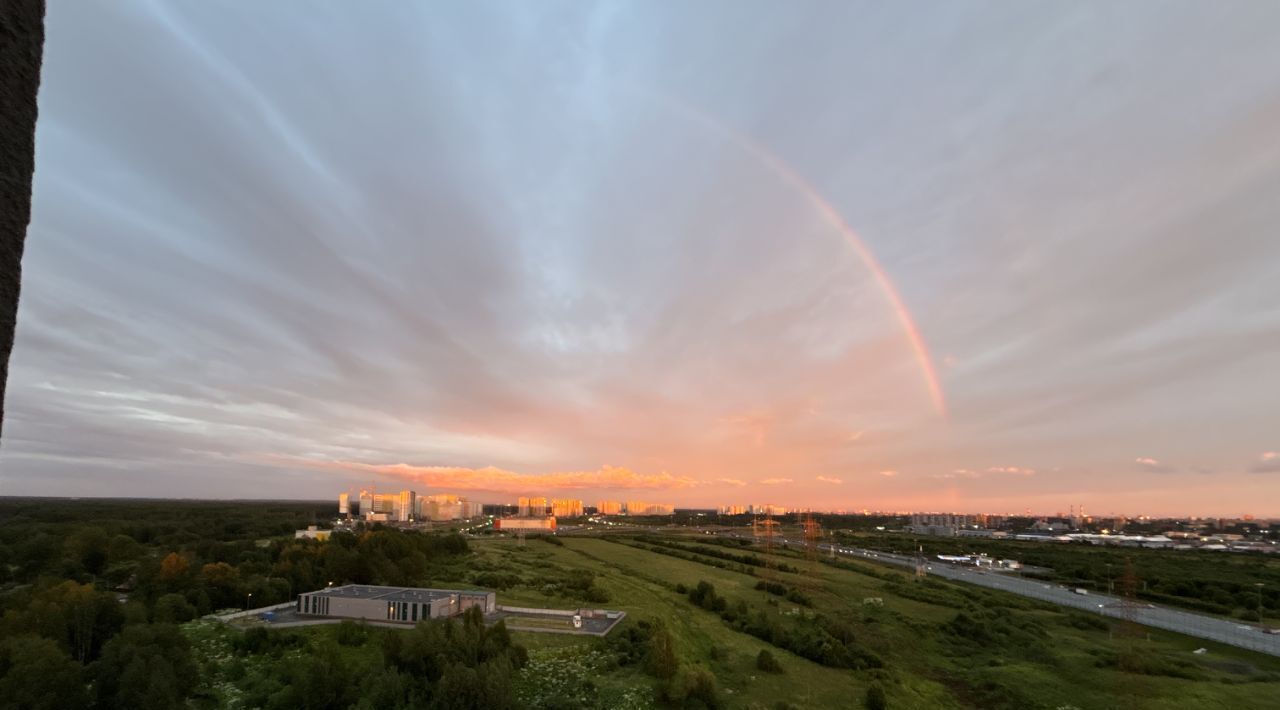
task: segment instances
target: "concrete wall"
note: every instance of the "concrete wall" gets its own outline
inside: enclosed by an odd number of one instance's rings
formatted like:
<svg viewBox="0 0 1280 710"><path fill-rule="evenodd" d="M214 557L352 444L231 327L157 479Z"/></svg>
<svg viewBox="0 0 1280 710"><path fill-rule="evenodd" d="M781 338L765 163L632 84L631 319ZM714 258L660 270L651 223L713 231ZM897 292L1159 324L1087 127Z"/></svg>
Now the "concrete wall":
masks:
<svg viewBox="0 0 1280 710"><path fill-rule="evenodd" d="M3 424L3 405L9 358L12 349L20 289L22 256L27 227L30 220L31 190L35 151L34 138L37 114L37 98L43 49L45 0L1 0L0 5L0 430Z"/></svg>

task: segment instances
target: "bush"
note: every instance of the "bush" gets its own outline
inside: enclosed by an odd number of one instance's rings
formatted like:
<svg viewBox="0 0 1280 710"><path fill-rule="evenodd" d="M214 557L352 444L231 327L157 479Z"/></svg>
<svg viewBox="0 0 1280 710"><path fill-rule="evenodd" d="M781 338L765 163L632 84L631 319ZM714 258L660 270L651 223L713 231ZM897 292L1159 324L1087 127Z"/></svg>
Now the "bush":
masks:
<svg viewBox="0 0 1280 710"><path fill-rule="evenodd" d="M645 671L656 678L670 678L675 675L679 667L679 659L676 653L673 640L669 632L664 628L658 628L653 632L648 641L648 647L645 659Z"/></svg>
<svg viewBox="0 0 1280 710"><path fill-rule="evenodd" d="M715 676L706 668L698 666L681 668L677 676L673 678L661 695L663 700L672 705L690 707L703 707L713 710L722 707Z"/></svg>
<svg viewBox="0 0 1280 710"><path fill-rule="evenodd" d="M363 623L359 624L350 620L343 620L338 626L336 632L336 639L339 644L343 646L359 646L365 643L367 636L367 631Z"/></svg>
<svg viewBox="0 0 1280 710"><path fill-rule="evenodd" d="M865 700L865 705L868 710L887 710L887 698L884 689L877 683L872 683L867 689Z"/></svg>
<svg viewBox="0 0 1280 710"><path fill-rule="evenodd" d="M760 670L769 673L781 673L782 669L781 665L770 651L766 650L761 650L758 655L756 661L756 667Z"/></svg>

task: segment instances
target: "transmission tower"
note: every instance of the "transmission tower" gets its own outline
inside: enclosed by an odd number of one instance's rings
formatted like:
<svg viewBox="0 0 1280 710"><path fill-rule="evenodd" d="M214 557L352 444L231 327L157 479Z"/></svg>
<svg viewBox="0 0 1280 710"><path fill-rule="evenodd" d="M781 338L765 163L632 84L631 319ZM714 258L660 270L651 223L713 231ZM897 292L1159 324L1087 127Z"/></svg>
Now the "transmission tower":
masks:
<svg viewBox="0 0 1280 710"><path fill-rule="evenodd" d="M817 570L818 564L818 545L821 535L821 528L811 511L805 511L803 518L803 523L805 546L805 554L809 569L809 581L815 585L818 580Z"/></svg>
<svg viewBox="0 0 1280 710"><path fill-rule="evenodd" d="M762 577L772 578L771 569L774 563L772 558L773 546L773 539L777 522L773 518L771 509L767 508L762 518L758 513L753 519L753 537L757 545L762 547L764 552L764 565Z"/></svg>

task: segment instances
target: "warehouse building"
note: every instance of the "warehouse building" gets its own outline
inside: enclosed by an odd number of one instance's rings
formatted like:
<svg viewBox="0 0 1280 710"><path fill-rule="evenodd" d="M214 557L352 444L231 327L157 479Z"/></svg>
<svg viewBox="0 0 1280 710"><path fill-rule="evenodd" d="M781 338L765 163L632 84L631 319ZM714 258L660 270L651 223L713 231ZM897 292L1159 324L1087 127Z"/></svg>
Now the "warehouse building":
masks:
<svg viewBox="0 0 1280 710"><path fill-rule="evenodd" d="M494 613L497 609L495 592L475 590L451 590L363 585L344 585L301 594L296 603L296 613L303 616L319 616L412 623L430 618L447 618L460 614L473 606L480 607L485 614Z"/></svg>
<svg viewBox="0 0 1280 710"><path fill-rule="evenodd" d="M555 516L528 518L524 517L502 518L495 521L495 529L503 531L543 531L554 532L556 528L556 520Z"/></svg>

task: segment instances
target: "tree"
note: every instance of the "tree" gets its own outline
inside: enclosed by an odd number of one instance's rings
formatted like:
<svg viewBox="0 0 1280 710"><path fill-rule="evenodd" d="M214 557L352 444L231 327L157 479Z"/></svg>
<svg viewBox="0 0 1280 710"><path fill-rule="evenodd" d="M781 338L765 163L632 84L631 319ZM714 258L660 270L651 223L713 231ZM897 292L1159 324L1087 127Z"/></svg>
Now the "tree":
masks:
<svg viewBox="0 0 1280 710"><path fill-rule="evenodd" d="M196 616L196 610L182 594L171 593L162 596L157 600L153 612L153 620L158 623L170 623L174 624L189 621Z"/></svg>
<svg viewBox="0 0 1280 710"><path fill-rule="evenodd" d="M101 658L91 667L91 674L95 681L95 692L99 707L130 708L136 710L161 710L183 706L194 687L198 677L198 668L193 660L186 639L175 626L164 624L130 626L103 646Z"/></svg>
<svg viewBox="0 0 1280 710"><path fill-rule="evenodd" d="M679 667L679 659L676 653L673 640L670 634L665 628L659 627L653 632L648 641L648 649L645 661L645 671L657 678L670 678L675 675Z"/></svg>
<svg viewBox="0 0 1280 710"><path fill-rule="evenodd" d="M53 641L30 635L24 635L7 639L0 643L0 700L5 707L33 710L56 710L85 707L88 703L88 696L81 666Z"/></svg>
<svg viewBox="0 0 1280 710"><path fill-rule="evenodd" d="M189 564L183 556L175 552L171 552L162 559L160 567L160 579L166 582L173 583L181 581L187 574L189 570Z"/></svg>

